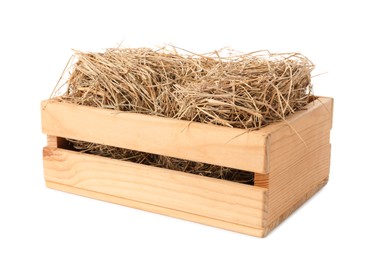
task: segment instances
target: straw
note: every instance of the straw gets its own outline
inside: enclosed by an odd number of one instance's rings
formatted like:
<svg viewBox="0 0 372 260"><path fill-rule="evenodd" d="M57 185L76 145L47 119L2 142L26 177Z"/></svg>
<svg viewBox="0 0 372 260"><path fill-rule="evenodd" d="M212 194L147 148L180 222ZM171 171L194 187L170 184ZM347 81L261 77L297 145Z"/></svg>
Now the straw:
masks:
<svg viewBox="0 0 372 260"><path fill-rule="evenodd" d="M304 107L310 101L312 90L311 75L314 65L304 56L298 53L289 53L273 54L267 51L244 54L233 50L225 49L204 54L197 54L178 48L169 49L165 47L157 50L146 48L113 48L101 53L75 52L76 63L72 67L66 93L58 97L59 101L77 104L185 120L251 130L257 130L271 123L282 120ZM161 167L194 173L220 176L221 167L217 169L210 165L206 168L198 163L194 164L174 158L160 157L122 151L114 148L115 154L110 152L111 157L125 160L127 156L135 156L140 162ZM96 148L93 144L77 142L74 148L103 155L109 150L113 151L111 147L100 146Z"/></svg>

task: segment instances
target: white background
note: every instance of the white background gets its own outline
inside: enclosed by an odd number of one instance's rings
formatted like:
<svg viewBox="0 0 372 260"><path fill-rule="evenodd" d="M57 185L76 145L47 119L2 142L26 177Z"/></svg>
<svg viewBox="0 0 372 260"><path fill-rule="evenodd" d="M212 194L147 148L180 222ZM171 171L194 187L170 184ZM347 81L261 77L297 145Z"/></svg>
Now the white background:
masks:
<svg viewBox="0 0 372 260"><path fill-rule="evenodd" d="M0 154L0 259L250 259L320 259L343 256L355 259L371 259L371 168L369 162L371 154L370 124L371 96L371 10L366 1L185 1L35 1L1 1L0 6ZM328 72L314 79L315 94L335 97L334 124L332 134L332 157L330 181L325 188L264 239L260 239L189 222L50 190L44 187L41 150L45 143L45 137L41 133L39 103L50 94L73 50L95 51L117 46L121 41L127 47L153 46L170 43L196 52L208 51L227 46L246 52L265 49L275 52L300 51L308 57L318 66L314 74Z"/></svg>

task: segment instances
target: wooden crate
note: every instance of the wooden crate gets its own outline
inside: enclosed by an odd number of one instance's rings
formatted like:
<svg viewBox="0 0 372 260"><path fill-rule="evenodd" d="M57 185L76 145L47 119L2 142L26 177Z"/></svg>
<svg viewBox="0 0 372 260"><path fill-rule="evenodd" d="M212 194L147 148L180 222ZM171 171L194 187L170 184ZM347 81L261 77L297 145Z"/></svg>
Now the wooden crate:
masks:
<svg viewBox="0 0 372 260"><path fill-rule="evenodd" d="M42 102L42 130L48 137L48 143L43 152L45 181L48 187L59 190L175 217L256 236L263 237L327 183L330 163L330 131L332 124L333 98L320 97L309 104L305 110L297 112L286 121L272 124L257 131L248 131L204 124L151 116L62 103L51 100ZM175 171L76 152L66 149L63 138L69 138L158 154L245 170L254 172L255 185L248 185Z"/></svg>

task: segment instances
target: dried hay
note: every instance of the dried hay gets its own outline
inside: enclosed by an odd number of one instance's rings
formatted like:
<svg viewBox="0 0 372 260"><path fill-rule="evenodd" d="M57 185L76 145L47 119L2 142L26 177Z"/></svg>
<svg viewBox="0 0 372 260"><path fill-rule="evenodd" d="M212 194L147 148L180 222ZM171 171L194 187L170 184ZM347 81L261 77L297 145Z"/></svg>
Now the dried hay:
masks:
<svg viewBox="0 0 372 260"><path fill-rule="evenodd" d="M253 173L245 171L198 162L190 161L182 159L137 151L104 145L103 145L68 139L75 149L79 151L106 157L148 165L159 167L171 170L175 170L204 176L233 181L246 184L254 184L254 178Z"/></svg>
<svg viewBox="0 0 372 260"><path fill-rule="evenodd" d="M93 53L75 52L76 61L67 84L67 92L57 98L61 101L77 104L179 119L217 125L254 130L283 119L290 114L302 109L309 102L312 90L310 74L314 66L307 58L298 53L272 54L268 52L260 52L245 54L225 49L205 54L197 54L174 48L171 52L165 48L154 50L146 48L113 48L101 53ZM156 166L226 179L234 179L241 181L241 171L217 166L203 164L162 156L151 155L128 150L74 141L76 149L120 159L130 160Z"/></svg>

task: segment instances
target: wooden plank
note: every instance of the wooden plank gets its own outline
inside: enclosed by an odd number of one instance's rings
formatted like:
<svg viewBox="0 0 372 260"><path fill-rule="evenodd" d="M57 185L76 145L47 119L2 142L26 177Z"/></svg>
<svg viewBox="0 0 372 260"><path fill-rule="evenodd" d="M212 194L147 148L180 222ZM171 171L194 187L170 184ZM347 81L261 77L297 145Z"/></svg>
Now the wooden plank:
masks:
<svg viewBox="0 0 372 260"><path fill-rule="evenodd" d="M270 187L269 186L269 175L271 174L266 174L254 173L254 186L266 188Z"/></svg>
<svg viewBox="0 0 372 260"><path fill-rule="evenodd" d="M328 177L326 177L326 178L322 180L305 193L302 193L300 197L298 197L297 201L293 204L286 210L280 215L278 216L266 226L263 236L265 236L289 216L296 210L299 208L308 200L321 189L326 185L328 181Z"/></svg>
<svg viewBox="0 0 372 260"><path fill-rule="evenodd" d="M83 189L74 187L52 182L46 181L47 187L54 189L79 195L104 201L126 206L155 213L173 217L190 221L223 229L259 237L264 237L268 232L261 228L255 228L248 226L240 225L235 223L223 221L216 219L210 218L200 215L193 214L169 208L162 207L138 201L132 200L127 199L106 194Z"/></svg>
<svg viewBox="0 0 372 260"><path fill-rule="evenodd" d="M266 151L267 134L256 131L248 132L242 129L234 129L225 127L185 121L111 110L63 103L51 100L42 102L42 129L45 134L75 139L125 148L195 161L218 165L250 171L263 173L267 173Z"/></svg>
<svg viewBox="0 0 372 260"><path fill-rule="evenodd" d="M260 130L261 132L265 132L269 135L268 150L269 154L268 158L269 166L269 172L281 171L297 161L308 153L316 149L323 144L329 143L330 135L330 131L332 124L333 98L319 98L308 105L306 110L300 111L288 118L287 122L282 122L270 125Z"/></svg>
<svg viewBox="0 0 372 260"><path fill-rule="evenodd" d="M44 151L44 168L46 181L52 182L132 200L190 213L206 217L257 228L265 227L266 221L266 211L267 189L195 175L127 162L60 149L46 147Z"/></svg>
<svg viewBox="0 0 372 260"><path fill-rule="evenodd" d="M274 172L270 173L269 195L268 208L268 226L272 225L276 225L287 215L304 202L303 197L318 187L324 180L328 178L330 163L330 144L326 144L308 154L291 165L287 168L278 172Z"/></svg>

